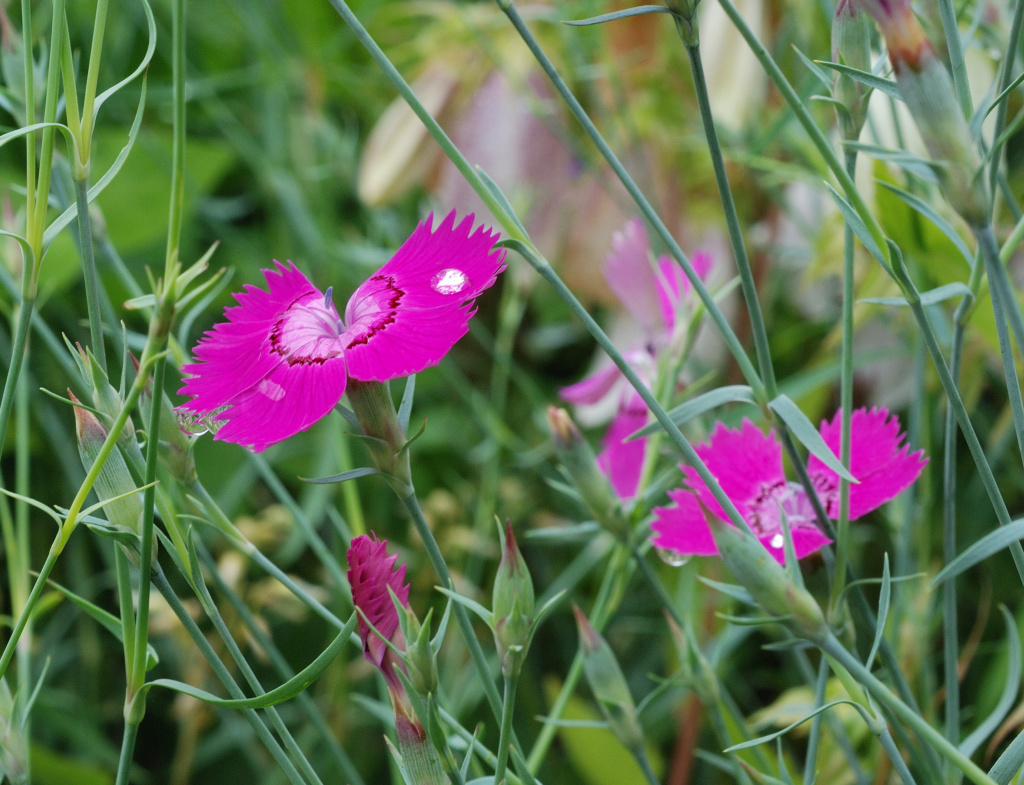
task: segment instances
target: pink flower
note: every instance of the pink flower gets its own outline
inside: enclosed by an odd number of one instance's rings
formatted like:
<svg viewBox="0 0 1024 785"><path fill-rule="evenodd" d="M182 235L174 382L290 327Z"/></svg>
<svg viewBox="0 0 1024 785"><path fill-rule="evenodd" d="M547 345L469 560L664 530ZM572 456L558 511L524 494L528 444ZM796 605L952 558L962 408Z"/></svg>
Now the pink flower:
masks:
<svg viewBox="0 0 1024 785"><path fill-rule="evenodd" d="M651 264L649 242L641 219L633 218L612 238L612 249L605 260L603 272L608 283L642 331L642 342L622 352L623 356L645 382L653 383L660 355L670 344L681 306L690 298L691 286L680 266L666 256L659 257L655 265ZM624 440L647 423L647 407L628 383L616 365L610 364L580 381L561 389L562 398L577 405L597 406L610 401L616 401L616 412L603 441L604 449L598 457L598 464L621 499L635 497L641 476L646 439ZM700 251L691 259L695 270L703 279L711 269L711 256Z"/></svg>
<svg viewBox="0 0 1024 785"><path fill-rule="evenodd" d="M330 287L325 295L289 262L264 271L269 291L247 284L243 293L234 295L239 305L225 309L226 321L217 324L200 339L194 353L198 362L182 367L188 376L180 392L192 399L178 408L199 417L223 423L214 438L247 445L258 452L307 428L327 414L344 394L348 377L364 381L386 381L434 366L467 331L475 297L492 285L504 266L505 251L492 249L499 235L483 227L472 233L472 214L456 225L454 211L433 231L433 215L420 224L389 262L355 290L341 319L331 299Z"/></svg>
<svg viewBox="0 0 1024 785"><path fill-rule="evenodd" d="M780 509L786 513L797 559L813 553L831 541L817 528L811 504L801 485L787 480L783 472L781 447L773 432L763 433L747 419L737 431L718 424L707 443L694 448L759 540L780 563L785 561ZM910 454L897 418L881 407L853 411L851 419L851 474L860 481L850 486L850 520L857 519L897 496L917 479L927 461L921 450ZM711 532L698 504L698 499L723 521L729 520L693 467L682 466L689 490L683 488L668 492L674 506L656 509L652 542L658 547L684 555L710 555L718 553ZM812 455L806 467L827 515L835 519L839 513L839 476ZM823 422L818 432L836 456L840 450L841 416L838 412L831 422Z"/></svg>
<svg viewBox="0 0 1024 785"><path fill-rule="evenodd" d="M383 636L401 649L406 645L399 627L398 613L388 590L389 586L403 605L408 607L409 586L404 583L406 569L405 564L395 570L396 555L387 556L385 540L377 540L373 533L353 538L347 554L349 567L347 573L355 607L361 611L358 622L365 657L378 668L386 679L394 697L405 697L405 690L394 670L395 666L402 667L401 660L370 627L367 621Z"/></svg>

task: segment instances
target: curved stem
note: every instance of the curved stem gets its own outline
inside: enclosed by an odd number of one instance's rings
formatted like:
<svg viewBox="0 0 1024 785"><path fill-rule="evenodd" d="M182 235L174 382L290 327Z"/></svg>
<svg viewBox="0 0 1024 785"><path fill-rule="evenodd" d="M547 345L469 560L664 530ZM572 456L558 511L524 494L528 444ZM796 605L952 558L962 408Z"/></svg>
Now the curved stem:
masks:
<svg viewBox="0 0 1024 785"><path fill-rule="evenodd" d="M822 651L846 669L871 695L875 699L886 706L902 721L911 728L927 743L977 785L995 785L995 781L961 752L917 713L908 707L858 660L840 644L834 635L829 634L827 638L818 644Z"/></svg>
<svg viewBox="0 0 1024 785"><path fill-rule="evenodd" d="M763 314L758 297L752 270L746 249L712 113L702 61L699 41L686 47L704 130L731 244L749 317L759 369L768 399L774 399L778 393Z"/></svg>
<svg viewBox="0 0 1024 785"><path fill-rule="evenodd" d="M107 370L106 354L100 307L100 286L95 259L91 220L88 201L88 179L75 180L75 193L77 208L77 220L80 249L85 284L86 298L92 353L105 374Z"/></svg>
<svg viewBox="0 0 1024 785"><path fill-rule="evenodd" d="M132 763L134 749L140 724L139 722L126 722L122 740L115 785L129 785L130 781L130 771Z"/></svg>

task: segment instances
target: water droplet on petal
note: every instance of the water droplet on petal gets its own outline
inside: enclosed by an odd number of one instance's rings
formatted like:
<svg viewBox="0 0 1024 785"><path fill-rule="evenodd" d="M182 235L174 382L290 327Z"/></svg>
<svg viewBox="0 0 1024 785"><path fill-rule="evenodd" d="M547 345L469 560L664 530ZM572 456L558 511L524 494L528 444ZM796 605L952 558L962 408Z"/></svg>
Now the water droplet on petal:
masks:
<svg viewBox="0 0 1024 785"><path fill-rule="evenodd" d="M450 295L457 294L465 290L469 286L470 282L468 277L463 271L453 268L447 268L434 275L431 282L431 287L437 292L443 295Z"/></svg>
<svg viewBox="0 0 1024 785"><path fill-rule="evenodd" d="M673 567L682 567L690 561L691 555L681 553L672 549L656 547L655 551L658 557L665 563Z"/></svg>
<svg viewBox="0 0 1024 785"><path fill-rule="evenodd" d="M779 549L783 548L785 541L784 536L780 533L776 533L770 541L770 545L772 548Z"/></svg>

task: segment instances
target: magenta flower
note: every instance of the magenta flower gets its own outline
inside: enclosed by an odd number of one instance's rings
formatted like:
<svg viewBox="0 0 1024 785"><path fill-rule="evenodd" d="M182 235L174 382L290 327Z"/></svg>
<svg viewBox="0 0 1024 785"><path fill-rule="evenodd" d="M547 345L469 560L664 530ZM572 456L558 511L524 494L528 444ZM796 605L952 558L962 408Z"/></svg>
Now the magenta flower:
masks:
<svg viewBox="0 0 1024 785"><path fill-rule="evenodd" d="M641 343L622 352L623 356L648 385L654 381L660 354L670 346L681 306L688 301L692 287L679 265L666 256L661 256L652 266L649 242L641 220L635 217L613 235L612 250L605 259L603 273L607 282L642 331ZM598 457L598 464L621 499L635 497L642 473L646 439L624 440L647 423L647 407L614 364L610 364L580 381L561 389L562 398L579 406L601 406L613 401L617 411L602 442L604 448ZM711 269L711 256L700 251L691 259L695 270L703 279Z"/></svg>
<svg viewBox="0 0 1024 785"><path fill-rule="evenodd" d="M373 533L353 538L347 554L349 567L347 573L355 607L361 611L358 622L365 657L381 671L395 697L405 697L405 690L394 669L402 666L400 659L370 627L367 621L383 636L403 650L405 643L399 625L398 613L388 590L389 586L403 605L408 607L409 586L404 583L406 569L405 564L395 570L396 555L387 556L385 540L377 540Z"/></svg>
<svg viewBox="0 0 1024 785"><path fill-rule="evenodd" d="M780 509L786 513L797 559L813 553L831 541L818 529L810 502L801 485L787 480L783 472L781 447L773 431L766 435L746 418L737 431L718 424L707 443L694 448L760 541L780 563L785 561ZM850 486L850 520L857 519L897 496L917 479L927 461L921 450L910 454L897 419L883 407L854 410L851 419L851 472L859 482ZM727 517L693 467L682 466L689 490L682 488L668 492L674 506L655 509L653 545L683 555L714 555L718 551L697 499L726 523ZM827 514L834 519L839 515L839 476L812 455L806 467ZM826 444L837 456L840 449L841 417L838 412L831 422L823 422L819 431Z"/></svg>
<svg viewBox="0 0 1024 785"><path fill-rule="evenodd" d="M328 413L343 395L349 377L364 381L383 381L415 373L437 363L467 331L475 297L492 285L504 266L505 251L492 248L499 235L482 226L472 233L473 215L466 216L457 226L453 211L432 231L433 215L424 220L385 266L357 288L349 300L342 319L331 300L331 289L321 293L291 262L264 271L269 291L248 284L236 298L238 305L225 309L226 321L217 324L200 339L194 353L198 362L184 366L185 383L179 392L192 399L178 408L199 418L221 423L214 438L250 446L258 452L309 427Z"/></svg>

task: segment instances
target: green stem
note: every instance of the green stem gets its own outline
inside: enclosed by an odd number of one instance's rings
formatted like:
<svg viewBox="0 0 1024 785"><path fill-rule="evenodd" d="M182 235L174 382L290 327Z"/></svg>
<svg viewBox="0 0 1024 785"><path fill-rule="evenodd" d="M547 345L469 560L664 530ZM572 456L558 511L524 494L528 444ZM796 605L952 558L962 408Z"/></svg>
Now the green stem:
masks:
<svg viewBox="0 0 1024 785"><path fill-rule="evenodd" d="M186 128L185 70L186 66L185 45L185 0L173 0L172 5L172 69L173 91L172 105L173 111L172 175L166 265L168 273L178 260L184 201L184 177ZM165 275L165 281L170 276Z"/></svg>
<svg viewBox="0 0 1024 785"><path fill-rule="evenodd" d="M136 678L134 674L135 662L134 650L135 642L135 620L133 602L133 589L129 564L126 554L119 544L114 544L115 572L117 583L120 617L122 628L122 641L124 655L126 678L129 693L132 685L136 683Z"/></svg>
<svg viewBox="0 0 1024 785"><path fill-rule="evenodd" d="M718 329L747 382L759 400L766 398L765 386L727 320L671 233L601 134L566 84L521 17L512 0L498 0L498 3L576 119L612 169L639 209L665 244L671 256L681 267Z"/></svg>
<svg viewBox="0 0 1024 785"><path fill-rule="evenodd" d="M140 724L139 722L127 722L124 731L119 759L115 785L129 785L130 781L130 773L135 745Z"/></svg>
<svg viewBox="0 0 1024 785"><path fill-rule="evenodd" d="M841 368L840 389L841 432L840 461L849 472L851 455L851 423L853 399L853 344L854 322L853 312L855 288L854 247L854 234L848 223L844 228L843 284L841 314L841 327L842 331L840 364ZM836 525L836 562L829 606L830 614L835 613L846 584L849 549L849 516L850 482L844 478L840 478L840 503L839 518ZM846 157L846 170L853 177L856 165L857 152L847 152Z"/></svg>
<svg viewBox="0 0 1024 785"><path fill-rule="evenodd" d="M79 232L80 253L83 267L92 352L103 372L107 371L106 355L100 308L100 284L95 259L91 220L88 201L88 179L75 180L75 192L77 208L77 220Z"/></svg>
<svg viewBox="0 0 1024 785"><path fill-rule="evenodd" d="M152 575L152 582L168 604L225 688L234 699L245 698L244 694L171 587L158 562ZM293 764L278 741L274 738L258 713L252 709L244 709L242 712L257 735L293 785L308 785Z"/></svg>
<svg viewBox="0 0 1024 785"><path fill-rule="evenodd" d="M1013 70L1016 62L1022 34L1024 27L1024 4L1017 2L1010 28L1007 48L1004 53L998 91L1000 93L1007 89L1013 79ZM1009 102L1009 96L996 109L992 135L993 140L998 139L1005 128ZM992 156L989 170L990 190L995 193L995 188L999 175L1000 164L1005 154L1006 146L1003 150L995 152Z"/></svg>
<svg viewBox="0 0 1024 785"><path fill-rule="evenodd" d="M17 384L23 366L23 362L27 351L27 344L33 312L34 300L27 300L23 298L18 310L18 317L11 352L11 359L0 402L0 448L6 441L7 431L15 404ZM26 269L23 273L27 281L30 276L30 271Z"/></svg>
<svg viewBox="0 0 1024 785"><path fill-rule="evenodd" d="M510 745L510 738L512 731L512 721L516 690L519 674L505 675L504 682L504 690L502 710L500 723L499 743L497 761L495 768L494 781L496 785L503 785L505 777Z"/></svg>
<svg viewBox="0 0 1024 785"><path fill-rule="evenodd" d="M109 0L98 0L95 18L83 104L83 112L81 130L82 139L91 141L95 116L94 107L97 89L99 70L102 52L108 4ZM89 150L84 152L88 156Z"/></svg>
<svg viewBox="0 0 1024 785"><path fill-rule="evenodd" d="M32 13L31 0L21 0L23 66L26 125L30 126L35 124L35 65L33 56L34 38L32 30ZM35 189L36 167L36 135L34 131L26 134L26 220L30 222L35 210L36 193ZM25 272L26 279L34 277Z"/></svg>
<svg viewBox="0 0 1024 785"><path fill-rule="evenodd" d="M818 644L823 652L841 665L878 701L886 706L902 721L916 732L923 740L968 777L975 785L996 785L992 779L919 715L905 704L878 679L855 657L842 646L833 634Z"/></svg>
<svg viewBox="0 0 1024 785"><path fill-rule="evenodd" d="M951 0L937 0L948 52L954 87L961 110L965 119L970 120L973 112L973 106L963 48L954 7Z"/></svg>
<svg viewBox="0 0 1024 785"><path fill-rule="evenodd" d="M197 544L200 558L206 566L209 574L216 584L218 591L226 597L258 645L269 657L276 671L285 682L296 676L294 671L241 597L225 582L205 545L200 540ZM338 742L314 699L304 690L296 698L300 707L304 710L323 739L343 774L346 782L358 785L365 785L361 776L342 746Z"/></svg>
<svg viewBox="0 0 1024 785"><path fill-rule="evenodd" d="M0 657L0 680L4 676L17 648L18 643L31 617L31 613L63 548L62 533L58 533L49 551L46 559L28 596L24 607L19 615L8 641Z"/></svg>
<svg viewBox="0 0 1024 785"><path fill-rule="evenodd" d="M764 318L758 297L752 269L746 249L712 113L702 61L699 40L686 47L704 130L732 248L748 313L759 369L768 399L774 399L778 393Z"/></svg>
<svg viewBox="0 0 1024 785"><path fill-rule="evenodd" d="M660 785L658 778L652 767L649 759L643 746L632 751L635 759L640 767L649 785Z"/></svg>
<svg viewBox="0 0 1024 785"><path fill-rule="evenodd" d="M866 203L856 184L833 149L828 138L817 125L804 103L767 50L744 20L739 12L730 0L719 0L720 6L746 41L752 52L777 88L818 151L840 186L845 197L863 222L883 255L888 258L888 247L883 230Z"/></svg>

